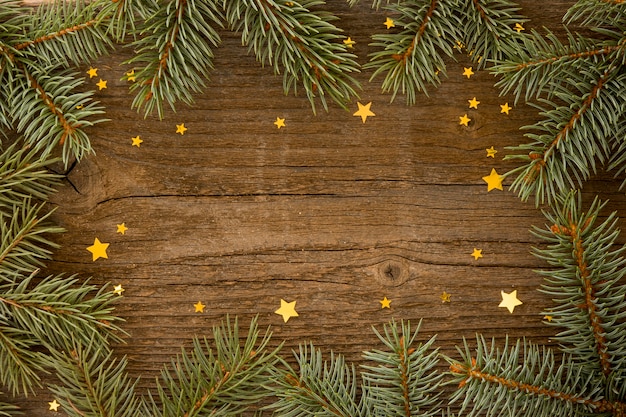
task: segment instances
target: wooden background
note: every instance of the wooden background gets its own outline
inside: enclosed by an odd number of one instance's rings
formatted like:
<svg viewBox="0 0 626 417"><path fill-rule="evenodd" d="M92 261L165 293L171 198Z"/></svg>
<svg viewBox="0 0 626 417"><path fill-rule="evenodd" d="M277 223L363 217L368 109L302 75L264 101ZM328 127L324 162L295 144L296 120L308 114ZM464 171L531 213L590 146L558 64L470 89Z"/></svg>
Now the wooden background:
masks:
<svg viewBox="0 0 626 417"><path fill-rule="evenodd" d="M552 345L550 338L557 330L542 324L543 311L550 306L550 298L537 291L542 280L532 271L545 265L529 253L540 242L528 232L533 225L544 226L544 218L532 202L523 203L509 190L488 192L483 178L494 168L502 174L516 165L503 159L506 147L524 140L518 128L536 121L536 111L520 103L506 116L498 107L513 97L499 97L491 74L481 70L469 79L461 74L470 62L463 53L448 61L448 79L410 108L400 96L392 104L380 90L380 79L368 82L371 71L357 75L363 86L360 101L377 113L364 124L351 114L358 109L355 101L348 112L335 106L314 116L305 97L283 96L281 79L249 57L237 34L222 31L223 45L215 51L215 69L208 87L192 108L181 104L162 121L153 116L146 119L131 109L127 82L119 80L130 67L121 64L130 52L122 49L97 63L98 77L87 81L94 89L99 77L108 81L108 88L95 94L106 107L109 120L90 131L96 153L69 170L65 184L53 198L54 220L68 232L53 238L61 245L46 273L77 273L98 283L122 284L126 291L117 304L117 313L126 320L123 326L130 336L115 351L128 357L131 376L141 376L141 391L152 387L161 367L196 335L210 335L210 329L228 315L239 317L244 328L252 317L258 314L261 327L272 326L274 344L285 341L285 354L307 340L359 362L362 350L381 347L371 330L395 318L423 322L422 340L435 334L442 352L454 356L454 346L479 332L488 337L526 337L538 343ZM384 31L385 12L371 11L368 0L351 9L341 0L333 0L326 6L342 18L337 22L356 43L354 50L362 64L367 61L369 36ZM559 31L560 18L572 1L519 1L530 20L526 29L546 26ZM603 175L586 186L585 193L611 199L609 210L621 210L625 203L617 181ZM45 390L38 396L19 400L28 415L55 415L46 405L53 398ZM501 292L516 290L523 303L512 314L499 306ZM282 298L296 303L299 316L286 323L275 312ZM97 238L110 244L108 258L93 262L87 248ZM466 113L473 120L468 127L459 125L459 117ZM468 109L468 100L475 96L481 102L477 110ZM116 224L124 222L129 229L124 236L116 233ZM278 130L273 123L276 117L286 118L286 127ZM176 124L184 123L188 130L184 136L175 134ZM204 313L194 313L194 304L201 300L206 306ZM474 247L482 249L484 257L475 261L471 254ZM131 137L141 135L142 147L131 147ZM499 150L495 159L485 157L490 145ZM391 309L380 309L383 296L391 300ZM441 303L440 293L451 293L451 303Z"/></svg>

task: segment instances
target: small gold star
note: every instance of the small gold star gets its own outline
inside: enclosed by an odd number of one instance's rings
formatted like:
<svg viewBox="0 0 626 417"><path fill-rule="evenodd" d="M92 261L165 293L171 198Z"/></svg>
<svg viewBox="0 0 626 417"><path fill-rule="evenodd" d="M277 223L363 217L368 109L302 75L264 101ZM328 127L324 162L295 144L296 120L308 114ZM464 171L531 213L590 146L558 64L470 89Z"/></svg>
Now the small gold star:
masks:
<svg viewBox="0 0 626 417"><path fill-rule="evenodd" d="M367 103L369 104L364 105L359 102L357 102L358 106L358 111L353 114L353 116L360 116L364 124L366 121L368 116L375 116L375 112L374 114L370 109L372 102Z"/></svg>
<svg viewBox="0 0 626 417"><path fill-rule="evenodd" d="M456 39L454 48L461 52L462 50L465 46L463 42L459 40L457 40Z"/></svg>
<svg viewBox="0 0 626 417"><path fill-rule="evenodd" d="M84 107L84 105L80 104L82 105L77 105L75 108L79 110L83 109Z"/></svg>
<svg viewBox="0 0 626 417"><path fill-rule="evenodd" d="M523 304L517 297L517 290L515 290L510 293L506 293L503 291L501 291L502 300L498 307L506 307L510 313L513 313L515 307L519 305Z"/></svg>
<svg viewBox="0 0 626 417"><path fill-rule="evenodd" d="M387 17L384 23L384 24L388 30L389 29L396 26L394 22L391 18Z"/></svg>
<svg viewBox="0 0 626 417"><path fill-rule="evenodd" d="M101 80L97 83L95 84L98 86L99 90L102 90L107 88L107 81L105 80L99 79Z"/></svg>
<svg viewBox="0 0 626 417"><path fill-rule="evenodd" d="M451 299L451 294L447 293L445 290L440 296L442 303L450 303Z"/></svg>
<svg viewBox="0 0 626 417"><path fill-rule="evenodd" d="M286 126L285 124L285 120L286 119L277 117L275 122L274 123L277 127L279 129Z"/></svg>
<svg viewBox="0 0 626 417"><path fill-rule="evenodd" d="M295 309L296 301L290 302L286 302L285 300L281 299L281 307L274 312L277 314L282 315L283 319L285 323L292 317L298 317L298 314Z"/></svg>
<svg viewBox="0 0 626 417"><path fill-rule="evenodd" d="M131 82L135 82L136 80L135 73L134 69L125 73L126 77L127 77L127 81Z"/></svg>
<svg viewBox="0 0 626 417"><path fill-rule="evenodd" d="M203 313L206 306L200 301L198 301L195 305L194 303L195 312L198 313Z"/></svg>
<svg viewBox="0 0 626 417"><path fill-rule="evenodd" d="M486 157L491 157L495 159L495 155L498 151L492 146L489 148L485 149L487 153Z"/></svg>
<svg viewBox="0 0 626 417"><path fill-rule="evenodd" d="M472 120L466 115L468 114L464 114L464 115L459 117L459 124L467 127L469 122Z"/></svg>
<svg viewBox="0 0 626 417"><path fill-rule="evenodd" d="M503 190L502 181L502 176L499 175L493 167L490 174L491 175L482 177L483 180L487 183L488 187L488 192L495 188L496 189Z"/></svg>
<svg viewBox="0 0 626 417"><path fill-rule="evenodd" d="M48 402L49 408L49 410L53 411L58 412L58 409L60 405L56 400L55 398L52 402Z"/></svg>
<svg viewBox="0 0 626 417"><path fill-rule="evenodd" d="M122 296L122 294L125 290L122 286L121 284L114 286L114 288L113 293L119 295L117 296Z"/></svg>
<svg viewBox="0 0 626 417"><path fill-rule="evenodd" d="M104 243L100 242L98 238L94 238L94 244L91 246L87 247L87 250L92 253L93 257L93 261L95 261L100 258L102 257L103 258L108 259L107 253L106 251L109 246L109 243Z"/></svg>
<svg viewBox="0 0 626 417"><path fill-rule="evenodd" d="M553 317L550 315L545 315L543 318L543 319L549 321L547 322L552 322Z"/></svg>
<svg viewBox="0 0 626 417"><path fill-rule="evenodd" d="M516 23L514 29L515 30L519 33L522 31L526 30L525 29L522 24L518 23Z"/></svg>
<svg viewBox="0 0 626 417"><path fill-rule="evenodd" d="M507 113L505 114L509 115L509 111L513 108L509 107L508 102L503 105L500 105L501 109L501 113Z"/></svg>
<svg viewBox="0 0 626 417"><path fill-rule="evenodd" d="M478 259L483 257L482 253L482 249L480 249L474 248L472 253L471 256L473 256L475 260L479 260Z"/></svg>
<svg viewBox="0 0 626 417"><path fill-rule="evenodd" d="M464 66L464 70L462 75L466 76L468 79L475 73L472 71L472 67L466 68Z"/></svg>
<svg viewBox="0 0 626 417"><path fill-rule="evenodd" d="M476 98L477 97L474 97L470 100L468 100L469 104L469 108L472 108L477 109L477 108L480 103Z"/></svg>
<svg viewBox="0 0 626 417"><path fill-rule="evenodd" d="M381 309L387 308L390 309L390 306L391 300L387 299L386 295L382 300L378 301L381 303Z"/></svg>
<svg viewBox="0 0 626 417"><path fill-rule="evenodd" d="M98 69L96 68L90 67L86 74L88 74L90 78L96 77Z"/></svg>
<svg viewBox="0 0 626 417"><path fill-rule="evenodd" d="M143 143L143 140L139 137L141 136L137 136L132 138L132 146L140 147L141 143Z"/></svg>
<svg viewBox="0 0 626 417"><path fill-rule="evenodd" d="M351 39L351 37L346 38L348 39L343 40L343 42L346 46L348 48L353 48L354 44L356 44L356 42Z"/></svg>
<svg viewBox="0 0 626 417"><path fill-rule="evenodd" d="M121 223L116 225L117 229L117 233L119 233L123 235L125 235L125 233L128 229L125 225L125 223Z"/></svg>
<svg viewBox="0 0 626 417"><path fill-rule="evenodd" d="M183 123L179 125L177 123L176 128L176 133L181 133L179 134L184 135L185 131L189 130L185 127L184 123Z"/></svg>

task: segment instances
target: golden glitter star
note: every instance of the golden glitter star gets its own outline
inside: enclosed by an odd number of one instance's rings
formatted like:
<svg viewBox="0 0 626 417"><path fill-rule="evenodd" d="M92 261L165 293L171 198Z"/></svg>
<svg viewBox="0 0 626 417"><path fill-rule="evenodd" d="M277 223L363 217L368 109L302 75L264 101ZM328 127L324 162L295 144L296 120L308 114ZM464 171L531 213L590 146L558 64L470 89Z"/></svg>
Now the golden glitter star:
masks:
<svg viewBox="0 0 626 417"><path fill-rule="evenodd" d="M49 408L49 410L53 411L58 412L58 409L60 405L56 400L55 398L52 402L48 402Z"/></svg>
<svg viewBox="0 0 626 417"><path fill-rule="evenodd" d="M123 235L125 235L125 233L128 229L125 225L125 223L121 223L116 225L117 229L117 233L119 233Z"/></svg>
<svg viewBox="0 0 626 417"><path fill-rule="evenodd" d="M178 125L177 123L176 128L176 133L180 133L182 136L188 130L185 126L183 122L182 124Z"/></svg>
<svg viewBox="0 0 626 417"><path fill-rule="evenodd" d="M108 258L107 253L106 251L109 246L109 243L104 243L100 242L98 238L95 238L94 243L92 246L87 247L87 250L92 253L93 257L93 261L95 261L101 257L106 259Z"/></svg>
<svg viewBox="0 0 626 417"><path fill-rule="evenodd" d="M498 151L492 146L489 148L485 149L487 153L486 157L491 157L495 159L495 155Z"/></svg>
<svg viewBox="0 0 626 417"><path fill-rule="evenodd" d="M501 113L507 113L505 114L509 115L509 111L513 108L509 107L508 102L503 105L500 105L501 109Z"/></svg>
<svg viewBox="0 0 626 417"><path fill-rule="evenodd" d="M473 248L473 252L472 252L471 256L473 256L475 260L479 260L478 259L483 257L482 253L482 249Z"/></svg>
<svg viewBox="0 0 626 417"><path fill-rule="evenodd" d="M285 300L281 299L281 307L274 312L277 314L282 315L283 319L285 323L292 317L298 317L298 314L295 309L296 301L290 302L286 302Z"/></svg>
<svg viewBox="0 0 626 417"><path fill-rule="evenodd" d="M552 322L553 317L550 315L545 315L543 318L543 319L549 321L547 322Z"/></svg>
<svg viewBox="0 0 626 417"><path fill-rule="evenodd" d="M442 303L450 303L451 299L451 294L450 294L445 291L440 295L440 299L442 300Z"/></svg>
<svg viewBox="0 0 626 417"><path fill-rule="evenodd" d="M382 300L379 301L381 305L381 309L387 308L390 309L390 306L391 300L387 299L386 295Z"/></svg>
<svg viewBox="0 0 626 417"><path fill-rule="evenodd" d="M459 124L467 127L469 122L472 120L466 115L468 114L464 114L464 115L459 117Z"/></svg>
<svg viewBox="0 0 626 417"><path fill-rule="evenodd" d="M279 129L286 126L285 124L285 120L286 119L277 117L275 122L274 123L278 129Z"/></svg>
<svg viewBox="0 0 626 417"><path fill-rule="evenodd" d="M515 30L519 33L522 31L526 30L525 29L522 24L518 23L516 23L514 29Z"/></svg>
<svg viewBox="0 0 626 417"><path fill-rule="evenodd" d="M96 77L98 69L96 68L90 67L86 74L88 74L90 78Z"/></svg>
<svg viewBox="0 0 626 417"><path fill-rule="evenodd" d="M353 48L353 46L357 43L351 39L351 37L346 38L348 39L343 40L343 42L346 46L348 48Z"/></svg>
<svg viewBox="0 0 626 417"><path fill-rule="evenodd" d="M113 293L119 296L122 296L122 294L125 290L122 286L121 284L114 286L114 288Z"/></svg>
<svg viewBox="0 0 626 417"><path fill-rule="evenodd" d="M99 79L101 80L97 83L95 84L98 86L99 90L102 90L107 88L107 81L105 80Z"/></svg>
<svg viewBox="0 0 626 417"><path fill-rule="evenodd" d="M135 73L134 69L125 73L127 81L131 82L135 82L136 80Z"/></svg>
<svg viewBox="0 0 626 417"><path fill-rule="evenodd" d="M515 307L519 305L523 304L517 297L517 290L515 290L510 293L506 293L503 291L501 291L502 300L498 307L506 307L510 313L513 313Z"/></svg>
<svg viewBox="0 0 626 417"><path fill-rule="evenodd" d="M472 67L466 68L464 66L464 70L462 75L466 76L468 79L475 73L472 71Z"/></svg>
<svg viewBox="0 0 626 417"><path fill-rule="evenodd" d="M143 143L143 140L139 137L141 136L137 136L130 139L132 139L132 146L140 147L141 143Z"/></svg>
<svg viewBox="0 0 626 417"><path fill-rule="evenodd" d="M384 23L384 24L388 30L389 29L396 26L394 22L391 18L387 17Z"/></svg>
<svg viewBox="0 0 626 417"><path fill-rule="evenodd" d="M469 104L469 108L472 108L477 109L480 102L475 98L477 97L474 97L470 100L468 100Z"/></svg>
<svg viewBox="0 0 626 417"><path fill-rule="evenodd" d="M362 120L363 123L365 123L367 119L367 117L371 116L375 116L375 112L374 114L370 109L372 102L367 103L369 104L364 105L359 102L357 102L358 106L358 111L357 111L352 115L355 116L360 116Z"/></svg>
<svg viewBox="0 0 626 417"><path fill-rule="evenodd" d="M482 177L482 178L487 184L488 188L488 192L495 188L496 189L503 190L502 181L502 176L499 175L493 167L490 174L491 175Z"/></svg>
<svg viewBox="0 0 626 417"><path fill-rule="evenodd" d="M195 312L198 313L203 313L206 306L200 301L198 301L195 305L194 303Z"/></svg>

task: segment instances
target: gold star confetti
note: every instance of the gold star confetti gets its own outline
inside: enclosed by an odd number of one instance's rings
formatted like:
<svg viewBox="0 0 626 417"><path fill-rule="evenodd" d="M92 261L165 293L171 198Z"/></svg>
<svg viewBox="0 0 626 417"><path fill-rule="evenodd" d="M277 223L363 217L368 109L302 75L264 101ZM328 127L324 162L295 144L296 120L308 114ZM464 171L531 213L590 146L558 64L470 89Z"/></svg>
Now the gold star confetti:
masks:
<svg viewBox="0 0 626 417"><path fill-rule="evenodd" d="M122 294L125 290L121 284L114 286L114 288L113 293L119 296L122 296Z"/></svg>
<svg viewBox="0 0 626 417"><path fill-rule="evenodd" d="M75 108L79 110L84 108L84 105L80 104L82 105L77 105Z"/></svg>
<svg viewBox="0 0 626 417"><path fill-rule="evenodd" d="M501 291L502 300L498 307L506 307L510 313L513 313L515 307L519 305L523 304L517 297L517 290L515 290L510 293L506 293L503 291Z"/></svg>
<svg viewBox="0 0 626 417"><path fill-rule="evenodd" d="M547 322L552 322L553 317L550 315L545 315L543 318L543 319L549 321Z"/></svg>
<svg viewBox="0 0 626 417"><path fill-rule="evenodd" d="M466 115L468 114L464 114L464 115L459 117L459 124L467 127L469 122L472 120Z"/></svg>
<svg viewBox="0 0 626 417"><path fill-rule="evenodd" d="M117 233L119 233L123 235L125 235L125 233L128 229L125 225L125 223L121 223L116 225L117 229Z"/></svg>
<svg viewBox="0 0 626 417"><path fill-rule="evenodd" d="M459 40L457 40L456 39L454 48L461 52L464 47L465 47L464 43Z"/></svg>
<svg viewBox="0 0 626 417"><path fill-rule="evenodd" d="M58 409L60 405L56 400L55 398L52 402L48 402L49 408L49 410L53 411L58 412Z"/></svg>
<svg viewBox="0 0 626 417"><path fill-rule="evenodd" d="M450 294L445 291L440 295L440 299L442 300L442 303L450 303L451 299L451 294Z"/></svg>
<svg viewBox="0 0 626 417"><path fill-rule="evenodd" d="M353 46L357 43L351 39L351 37L346 38L348 39L343 40L343 42L346 46L348 48L353 48Z"/></svg>
<svg viewBox="0 0 626 417"><path fill-rule="evenodd" d="M464 70L462 75L466 76L468 79L475 73L472 71L472 67L466 68L464 66Z"/></svg>
<svg viewBox="0 0 626 417"><path fill-rule="evenodd" d="M188 130L185 126L183 122L182 124L178 125L177 123L176 128L176 133L180 133L182 136Z"/></svg>
<svg viewBox="0 0 626 417"><path fill-rule="evenodd" d="M509 111L513 108L509 107L508 102L503 105L500 105L501 109L501 113L507 113L505 114L509 115Z"/></svg>
<svg viewBox="0 0 626 417"><path fill-rule="evenodd" d="M472 108L477 109L480 102L475 98L477 97L474 97L470 100L468 100L469 104L469 108Z"/></svg>
<svg viewBox="0 0 626 417"><path fill-rule="evenodd" d="M391 300L387 299L386 295L382 300L379 301L381 305L381 309L387 308L390 309L390 306Z"/></svg>
<svg viewBox="0 0 626 417"><path fill-rule="evenodd" d="M391 18L387 17L384 23L384 24L388 30L389 29L396 26L394 22Z"/></svg>
<svg viewBox="0 0 626 417"><path fill-rule="evenodd" d="M125 73L126 77L127 77L127 81L131 82L135 82L136 80L135 73L134 69Z"/></svg>
<svg viewBox="0 0 626 417"><path fill-rule="evenodd" d="M274 123L277 127L279 129L286 126L285 124L285 120L286 119L277 117L275 122Z"/></svg>
<svg viewBox="0 0 626 417"><path fill-rule="evenodd" d="M88 74L90 78L96 77L98 69L96 68L90 67L86 74Z"/></svg>
<svg viewBox="0 0 626 417"><path fill-rule="evenodd" d="M92 253L93 257L93 261L95 261L101 257L106 259L108 258L107 253L106 251L109 245L109 243L104 243L100 242L98 238L95 238L94 243L92 246L87 247L87 250Z"/></svg>
<svg viewBox="0 0 626 417"><path fill-rule="evenodd" d="M478 259L483 257L482 253L482 249L473 248L473 252L472 252L471 256L473 256L475 260L479 260Z"/></svg>
<svg viewBox="0 0 626 417"><path fill-rule="evenodd" d="M295 309L296 301L290 302L286 302L285 300L281 299L281 307L274 312L277 314L282 315L283 319L285 323L292 317L298 317L298 314Z"/></svg>
<svg viewBox="0 0 626 417"><path fill-rule="evenodd" d="M358 111L357 111L352 115L355 116L360 116L362 120L363 123L365 123L367 119L367 117L371 116L375 116L375 112L374 114L370 109L372 102L367 103L369 104L364 105L359 102L357 102L358 106Z"/></svg>
<svg viewBox="0 0 626 417"><path fill-rule="evenodd" d="M486 157L491 157L495 159L495 155L498 151L492 146L489 148L485 149L487 153Z"/></svg>
<svg viewBox="0 0 626 417"><path fill-rule="evenodd" d="M99 90L102 90L107 88L107 81L105 80L99 79L101 80L97 83L95 84L98 86Z"/></svg>
<svg viewBox="0 0 626 417"><path fill-rule="evenodd" d="M143 143L143 140L139 137L141 136L137 136L132 138L132 146L140 147L141 143Z"/></svg>
<svg viewBox="0 0 626 417"><path fill-rule="evenodd" d="M289 7L293 7L294 3L292 2L286 2L285 5Z"/></svg>
<svg viewBox="0 0 626 417"><path fill-rule="evenodd" d="M482 178L487 184L488 188L488 192L495 188L496 189L503 190L502 181L502 176L499 175L493 167L490 174L491 175L482 177Z"/></svg>
<svg viewBox="0 0 626 417"><path fill-rule="evenodd" d="M198 301L195 305L194 303L195 312L198 313L203 313L206 306L200 301Z"/></svg>
<svg viewBox="0 0 626 417"><path fill-rule="evenodd" d="M522 24L518 23L516 23L514 29L515 30L519 33L525 30L525 29Z"/></svg>

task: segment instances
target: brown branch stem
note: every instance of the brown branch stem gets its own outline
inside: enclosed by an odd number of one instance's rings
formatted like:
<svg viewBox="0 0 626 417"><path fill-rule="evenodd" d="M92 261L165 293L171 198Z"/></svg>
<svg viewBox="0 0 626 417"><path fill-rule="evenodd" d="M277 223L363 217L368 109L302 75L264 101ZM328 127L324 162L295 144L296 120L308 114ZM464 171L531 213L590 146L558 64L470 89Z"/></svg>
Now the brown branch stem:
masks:
<svg viewBox="0 0 626 417"><path fill-rule="evenodd" d="M47 35L42 36L33 40L21 43L15 46L15 50L22 50L34 45L48 41L57 38L64 36L71 33L80 31L90 27L94 25L97 21L94 19L87 22L67 28L61 30Z"/></svg>

